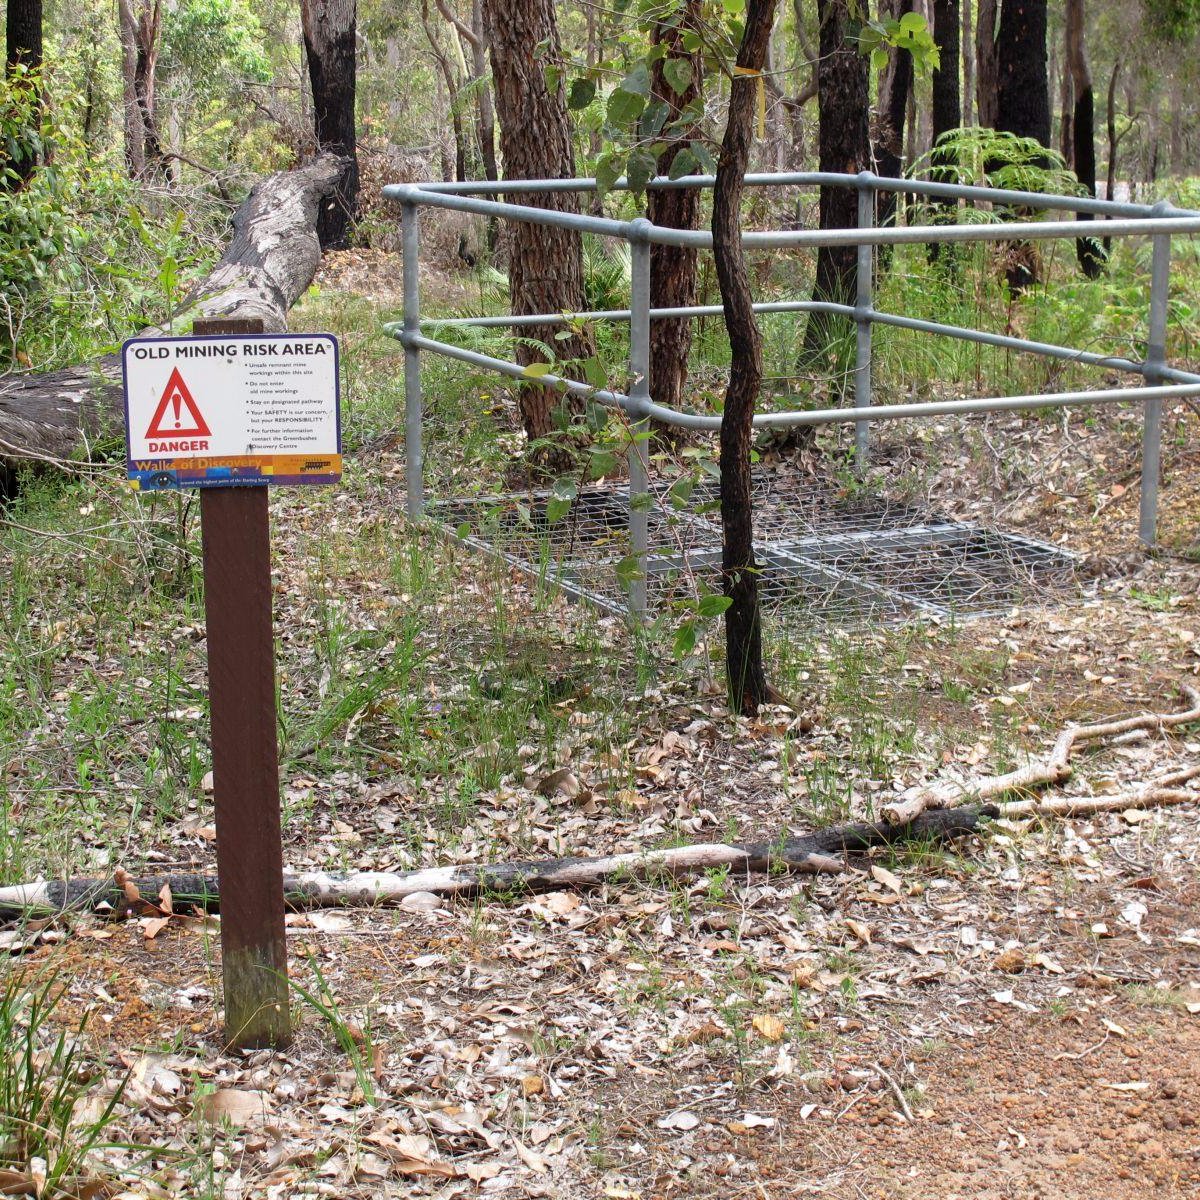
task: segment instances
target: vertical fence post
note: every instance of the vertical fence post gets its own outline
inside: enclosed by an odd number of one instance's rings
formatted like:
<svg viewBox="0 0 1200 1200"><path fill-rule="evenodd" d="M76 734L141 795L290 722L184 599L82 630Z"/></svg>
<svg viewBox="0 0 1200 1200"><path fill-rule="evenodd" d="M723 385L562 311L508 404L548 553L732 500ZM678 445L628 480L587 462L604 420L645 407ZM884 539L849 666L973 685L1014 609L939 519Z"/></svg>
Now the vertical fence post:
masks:
<svg viewBox="0 0 1200 1200"><path fill-rule="evenodd" d="M411 520L419 519L423 510L423 473L422 408L420 352L409 340L419 334L419 222L417 205L405 201L401 212L403 266L402 271L403 303L405 408L407 513Z"/></svg>
<svg viewBox="0 0 1200 1200"><path fill-rule="evenodd" d="M1164 380L1159 368L1165 365L1171 246L1171 234L1157 234L1153 238L1147 353L1145 363L1147 385L1162 384ZM1161 465L1161 428L1163 399L1151 399L1144 402L1144 412L1139 532L1141 542L1147 547L1155 545L1159 481ZM1154 215L1165 215L1169 207L1165 204L1155 205Z"/></svg>
<svg viewBox="0 0 1200 1200"><path fill-rule="evenodd" d="M630 398L635 401L650 399L650 263L651 247L643 233L651 223L643 217L632 222L631 241ZM630 505L630 553L637 558L638 568L629 586L629 606L632 619L636 622L643 618L647 610L648 492L647 418L642 417L631 421L632 441L628 458Z"/></svg>
<svg viewBox="0 0 1200 1200"><path fill-rule="evenodd" d="M875 247L869 244L860 244L857 249L857 282L855 311L856 345L854 400L856 408L868 408L872 403L872 323L874 256ZM875 195L874 176L869 170L858 174L857 209L857 222L859 230L868 230L874 226ZM855 423L855 454L857 471L862 474L868 464L869 438L869 423L864 420Z"/></svg>
<svg viewBox="0 0 1200 1200"><path fill-rule="evenodd" d="M291 1036L288 989L276 716L268 496L266 486L201 488L200 499L217 860L220 891L222 969L226 1043L240 1049L287 1046ZM198 335L262 333L262 320L195 320L192 332Z"/></svg>

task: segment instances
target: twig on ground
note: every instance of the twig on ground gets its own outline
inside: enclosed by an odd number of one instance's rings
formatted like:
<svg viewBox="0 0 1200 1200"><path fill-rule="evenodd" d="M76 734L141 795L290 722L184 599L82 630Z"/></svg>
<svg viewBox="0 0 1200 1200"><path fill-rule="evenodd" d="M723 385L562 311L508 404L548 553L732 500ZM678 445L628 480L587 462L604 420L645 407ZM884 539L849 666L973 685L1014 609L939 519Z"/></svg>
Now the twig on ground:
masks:
<svg viewBox="0 0 1200 1200"><path fill-rule="evenodd" d="M877 1061L876 1063L872 1064L873 1068L878 1075L889 1088L905 1121L912 1123L915 1118L908 1102L897 1082Z"/></svg>
<svg viewBox="0 0 1200 1200"><path fill-rule="evenodd" d="M902 824L929 810L949 807L965 800L975 802L992 800L1012 792L1028 792L1041 787L1065 782L1073 773L1069 758L1077 745L1104 739L1115 739L1137 731L1154 731L1200 721L1200 692L1187 684L1180 684L1180 690L1189 706L1185 711L1167 714L1146 714L1118 720L1068 728L1059 735L1049 757L1005 774L966 783L936 783L882 807L881 814L886 822Z"/></svg>

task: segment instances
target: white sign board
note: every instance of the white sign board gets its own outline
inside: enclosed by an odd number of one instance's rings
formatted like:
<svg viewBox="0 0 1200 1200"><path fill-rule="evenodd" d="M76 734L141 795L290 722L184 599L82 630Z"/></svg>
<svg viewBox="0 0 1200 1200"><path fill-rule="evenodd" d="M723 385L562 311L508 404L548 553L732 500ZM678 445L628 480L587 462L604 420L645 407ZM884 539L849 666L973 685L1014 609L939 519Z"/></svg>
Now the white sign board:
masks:
<svg viewBox="0 0 1200 1200"><path fill-rule="evenodd" d="M136 338L123 345L128 467L129 478L142 488L335 482L341 475L337 339L327 334L257 335Z"/></svg>

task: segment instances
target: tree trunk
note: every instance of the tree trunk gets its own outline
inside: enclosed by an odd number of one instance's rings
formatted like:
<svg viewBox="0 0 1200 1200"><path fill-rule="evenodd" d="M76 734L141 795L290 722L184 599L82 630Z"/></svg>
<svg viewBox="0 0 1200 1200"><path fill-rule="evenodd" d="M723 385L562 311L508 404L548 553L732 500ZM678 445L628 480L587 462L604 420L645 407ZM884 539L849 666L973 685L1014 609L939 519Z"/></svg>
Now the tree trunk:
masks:
<svg viewBox="0 0 1200 1200"><path fill-rule="evenodd" d="M978 123L983 128L997 128L998 64L996 30L998 7L998 0L978 0L977 23L975 33L976 86Z"/></svg>
<svg viewBox="0 0 1200 1200"><path fill-rule="evenodd" d="M349 229L356 212L359 176L356 148L356 0L301 0L301 21L312 92L315 135L320 150L343 157L347 163L345 174L334 193L325 203L318 217L317 232L322 250L346 248L349 243Z"/></svg>
<svg viewBox="0 0 1200 1200"><path fill-rule="evenodd" d="M429 17L427 1L423 0L421 9L423 26L441 79L444 83L448 100L448 109L454 144L454 157L453 180L464 181L469 178L466 153L466 140L461 111L455 100L463 84L444 48Z"/></svg>
<svg viewBox="0 0 1200 1200"><path fill-rule="evenodd" d="M1076 175L1092 197L1096 195L1096 168L1094 126L1094 103L1093 86L1085 50L1083 0L1066 0L1066 42L1067 62L1064 66L1071 76L1074 98L1073 143L1073 161ZM1106 256L1100 243L1094 236L1076 239L1077 259L1085 275L1090 278L1097 278L1103 270ZM1093 221L1093 214L1080 212L1076 218L1081 221Z"/></svg>
<svg viewBox="0 0 1200 1200"><path fill-rule="evenodd" d="M18 66L29 72L39 72L43 62L43 13L41 0L8 0L6 11L6 72L11 77ZM0 151L0 172L6 168L15 177L8 177L0 173L0 190L19 190L32 175L37 165L37 153L33 147L18 145L11 150Z"/></svg>
<svg viewBox="0 0 1200 1200"><path fill-rule="evenodd" d="M1051 129L1047 56L1047 0L1002 0L1000 24L997 39L998 76L996 129L1023 137L1035 139L1048 148L1051 143Z"/></svg>
<svg viewBox="0 0 1200 1200"><path fill-rule="evenodd" d="M664 46L665 54L654 62L651 79L651 96L667 105L666 125L678 120L681 112L699 96L702 61L699 53L690 54L681 45L684 32L702 27L702 0L688 0L673 25L655 24L652 43ZM688 359L692 338L690 319L653 320L650 332L650 383L653 399L660 404L679 409L688 373ZM697 255L695 249L658 245L651 246L651 307L682 307L696 304ZM647 213L652 223L673 228L696 229L698 222L701 194L700 189L666 189L649 191ZM657 174L667 176L679 152L700 133L694 124L675 133L657 159ZM691 80L681 93L676 93L665 80L665 67L668 61L685 61L691 65ZM654 424L656 437L673 444L683 431L661 423Z"/></svg>
<svg viewBox="0 0 1200 1200"><path fill-rule="evenodd" d="M261 318L269 332L285 330L287 312L311 282L321 259L315 229L318 207L333 192L345 166L343 160L325 154L296 170L275 174L257 184L232 218L233 238L219 262L181 304L178 312L194 317L230 317ZM0 484L8 467L18 461L55 463L75 456L108 430L120 429L123 413L119 358L110 355L98 362L51 373L8 376L0 382Z"/></svg>
<svg viewBox="0 0 1200 1200"><path fill-rule="evenodd" d="M499 178L495 144L495 114L490 83L481 82L477 89L478 133L485 178L496 182ZM476 80L485 81L489 73L487 57L488 51L482 11L482 0L472 0L471 38L472 58L472 68ZM489 226L493 243L495 234L493 221Z"/></svg>
<svg viewBox="0 0 1200 1200"><path fill-rule="evenodd" d="M118 0L118 12L122 60L124 152L127 172L132 179L141 178L145 172L145 141L143 120L137 92L136 79L138 55L137 20L132 9L132 0Z"/></svg>
<svg viewBox="0 0 1200 1200"><path fill-rule="evenodd" d="M913 78L913 63L911 53L905 49L891 48L887 65L880 77L877 108L872 143L876 171L879 175L894 178L902 177L904 168L903 149L904 126ZM882 227L896 224L897 193L882 191L877 194L876 220ZM913 0L884 0L880 7L880 15L898 19L913 11ZM891 259L891 247L880 247L879 260L884 267Z"/></svg>
<svg viewBox="0 0 1200 1200"><path fill-rule="evenodd" d="M960 33L959 0L933 0L933 36L940 53L940 65L932 74L932 141L935 148L932 158L935 164L945 170L932 176L957 183L956 158L952 150L937 148L938 138L961 125L959 78L959 51ZM951 221L953 212L957 209L957 201L946 201L936 206L941 210L940 219ZM934 244L929 247L930 261L938 258L941 246Z"/></svg>
<svg viewBox="0 0 1200 1200"><path fill-rule="evenodd" d="M727 122L714 186L712 228L714 259L731 349L731 366L720 431L720 493L723 534L723 589L730 602L725 614L728 692L732 709L751 716L768 697L762 658L758 574L753 545L751 456L752 422L762 380L762 339L753 311L750 285L741 238L740 204L752 140L760 73L764 66L776 0L747 0L743 36L735 64L744 73L733 76Z"/></svg>
<svg viewBox="0 0 1200 1200"><path fill-rule="evenodd" d="M547 86L545 66L562 66L563 59L553 0L483 0L484 23L488 31L504 175L506 179L571 178L575 175L571 125L561 79L552 89ZM509 283L511 310L516 315L540 312L580 311L584 309L582 242L578 232L524 222L513 222L510 249ZM520 388L519 404L527 438L549 438L567 411L578 411L578 403L549 388L528 384ZM578 196L567 192L514 198L516 202L559 211L578 212ZM560 358L585 358L592 349L585 338L573 337L558 344ZM520 341L516 349L517 361L523 365L546 360L537 348ZM537 454L548 466L563 461L561 452Z"/></svg>
<svg viewBox="0 0 1200 1200"><path fill-rule="evenodd" d="M975 52L972 17L973 0L966 0L961 9L961 44L963 112L962 123L964 127L974 126L974 109L975 91L974 74Z"/></svg>
<svg viewBox="0 0 1200 1200"><path fill-rule="evenodd" d="M1114 62L1107 91L1106 121L1108 142L1108 158L1106 170L1106 188L1105 199L1112 201L1115 197L1119 140L1116 127L1116 95L1117 85L1122 60L1118 57ZM1111 238L1103 238L1102 247L1106 257L1111 251Z"/></svg>
<svg viewBox="0 0 1200 1200"><path fill-rule="evenodd" d="M820 27L818 83L819 87L819 171L856 174L870 165L868 61L851 38L849 0L818 0L817 10ZM818 249L813 300L852 305L856 302L856 248L848 246ZM812 312L807 321L803 348L809 362L828 362L836 342L848 336L851 326L846 319ZM848 228L857 225L857 196L854 189L821 187L819 199L819 224L821 229Z"/></svg>
<svg viewBox="0 0 1200 1200"><path fill-rule="evenodd" d="M1049 149L1051 138L1051 125L1046 43L1047 25L1047 0L1002 0L1000 24L997 39L998 78L996 128L1023 138L1032 138ZM1015 296L1036 282L1040 276L1040 256L1032 243L1009 243L1008 248L1009 261L1006 271L1011 291Z"/></svg>
<svg viewBox="0 0 1200 1200"><path fill-rule="evenodd" d="M1053 43L1049 49L1049 63L1048 74L1051 87L1058 79L1060 123L1058 147L1060 153L1068 166L1073 168L1074 149L1072 132L1074 95L1068 48L1064 47L1064 60L1061 66L1061 71L1056 75L1058 68Z"/></svg>

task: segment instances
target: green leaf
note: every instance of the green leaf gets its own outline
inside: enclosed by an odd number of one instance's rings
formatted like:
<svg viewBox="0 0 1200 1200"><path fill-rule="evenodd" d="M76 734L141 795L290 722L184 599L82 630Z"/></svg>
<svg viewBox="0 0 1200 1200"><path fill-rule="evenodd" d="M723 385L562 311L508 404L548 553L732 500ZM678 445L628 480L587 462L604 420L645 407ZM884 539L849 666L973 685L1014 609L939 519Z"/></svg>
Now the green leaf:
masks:
<svg viewBox="0 0 1200 1200"><path fill-rule="evenodd" d="M603 365L597 357L591 356L583 361L582 365L586 382L593 387L599 389L605 388L608 382L607 373Z"/></svg>
<svg viewBox="0 0 1200 1200"><path fill-rule="evenodd" d="M674 653L676 657L682 658L689 654L694 649L697 639L697 633L695 621L687 621L680 625L676 632L674 640Z"/></svg>
<svg viewBox="0 0 1200 1200"><path fill-rule="evenodd" d="M552 372L554 364L546 362L534 362L526 365L523 369L522 374L526 377L535 379L544 377Z"/></svg>
<svg viewBox="0 0 1200 1200"><path fill-rule="evenodd" d="M606 114L609 123L618 128L632 125L639 118L645 107L645 97L629 91L619 88L612 92L607 101Z"/></svg>
<svg viewBox="0 0 1200 1200"><path fill-rule="evenodd" d="M548 91L555 92L561 83L563 76L562 68L556 65L548 64L543 69L543 73L546 87Z"/></svg>
<svg viewBox="0 0 1200 1200"><path fill-rule="evenodd" d="M684 176L698 173L698 162L696 156L690 149L685 147L680 150L672 161L668 173L670 179L678 179Z"/></svg>
<svg viewBox="0 0 1200 1200"><path fill-rule="evenodd" d="M634 581L644 577L638 555L627 555L616 564L615 571L618 581L623 588L627 589Z"/></svg>
<svg viewBox="0 0 1200 1200"><path fill-rule="evenodd" d="M692 30L685 30L682 35L681 39L681 43L684 49L689 53L694 53L703 47L703 41L700 35Z"/></svg>
<svg viewBox="0 0 1200 1200"><path fill-rule="evenodd" d="M595 169L595 177L597 181L597 192L601 197L610 190L624 172L624 156L614 152L609 152L601 157L597 162Z"/></svg>
<svg viewBox="0 0 1200 1200"><path fill-rule="evenodd" d="M651 84L650 75L646 63L643 61L638 63L634 67L618 86L619 90L645 98L649 96Z"/></svg>
<svg viewBox="0 0 1200 1200"><path fill-rule="evenodd" d="M693 77L692 62L687 58L678 57L667 59L663 65L663 79L676 95L682 95L691 84Z"/></svg>
<svg viewBox="0 0 1200 1200"><path fill-rule="evenodd" d="M626 173L630 189L636 193L644 192L646 185L656 172L656 162L654 156L643 150L635 150L630 154L627 166Z"/></svg>
<svg viewBox="0 0 1200 1200"><path fill-rule="evenodd" d="M926 31L927 27L925 19L921 14L909 11L899 18L899 29L911 35L919 34Z"/></svg>
<svg viewBox="0 0 1200 1200"><path fill-rule="evenodd" d="M689 143L689 148L696 157L698 161L703 168L705 173L712 175L716 173L717 165L707 145L703 141L696 140Z"/></svg>
<svg viewBox="0 0 1200 1200"><path fill-rule="evenodd" d="M717 593L710 593L700 597L697 608L698 614L702 617L715 617L725 613L732 603L732 597Z"/></svg>
<svg viewBox="0 0 1200 1200"><path fill-rule="evenodd" d="M650 512L654 507L654 498L652 494L647 492L633 494L630 499L630 509L634 512Z"/></svg>
<svg viewBox="0 0 1200 1200"><path fill-rule="evenodd" d="M547 502L546 513L547 521L552 524L556 523L565 517L570 511L572 504L571 500L552 497Z"/></svg>
<svg viewBox="0 0 1200 1200"><path fill-rule="evenodd" d="M570 86L567 102L569 110L576 111L586 108L592 101L596 94L596 85L594 81L585 77L581 77L573 80Z"/></svg>
<svg viewBox="0 0 1200 1200"><path fill-rule="evenodd" d="M468 522L462 522L457 527L455 533L456 537L464 540L470 536L472 531L471 526Z"/></svg>

